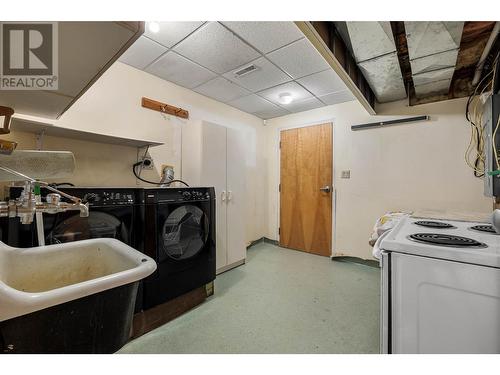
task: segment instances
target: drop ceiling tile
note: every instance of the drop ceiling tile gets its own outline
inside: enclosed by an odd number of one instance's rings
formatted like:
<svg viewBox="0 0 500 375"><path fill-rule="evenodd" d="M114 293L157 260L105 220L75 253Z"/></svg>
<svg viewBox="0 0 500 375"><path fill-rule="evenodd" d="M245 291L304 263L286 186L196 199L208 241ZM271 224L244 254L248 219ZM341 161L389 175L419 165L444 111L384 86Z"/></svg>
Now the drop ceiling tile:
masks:
<svg viewBox="0 0 500 375"><path fill-rule="evenodd" d="M145 37L141 36L118 60L122 62L135 67L139 69L143 69L160 56L167 51L167 48Z"/></svg>
<svg viewBox="0 0 500 375"><path fill-rule="evenodd" d="M201 85L195 88L194 91L222 102L226 103L234 100L243 96L251 94L249 91L241 87L222 77L218 77Z"/></svg>
<svg viewBox="0 0 500 375"><path fill-rule="evenodd" d="M331 68L319 53L308 40L304 38L279 49L266 55L269 59L295 79Z"/></svg>
<svg viewBox="0 0 500 375"><path fill-rule="evenodd" d="M209 22L201 27L188 37L174 47L174 51L211 70L221 74L225 73L245 64L259 57L259 53L249 46L218 22Z"/></svg>
<svg viewBox="0 0 500 375"><path fill-rule="evenodd" d="M223 22L224 25L233 31L256 49L265 54L288 44L303 37L302 33L293 22L275 22Z"/></svg>
<svg viewBox="0 0 500 375"><path fill-rule="evenodd" d="M293 101L299 101L307 99L313 97L312 94L295 82L290 82L281 85L264 90L258 93L259 96L263 97L276 104L281 105L279 99L279 95L283 93L288 93L292 95Z"/></svg>
<svg viewBox="0 0 500 375"><path fill-rule="evenodd" d="M147 68L146 71L166 80L191 89L216 77L216 74L197 64L192 62L172 51L169 51Z"/></svg>
<svg viewBox="0 0 500 375"><path fill-rule="evenodd" d="M224 77L248 89L253 92L255 92L290 81L290 77L265 58L262 57L254 61L225 74ZM258 69L240 77L236 76L235 72L252 65L253 65Z"/></svg>
<svg viewBox="0 0 500 375"><path fill-rule="evenodd" d="M256 116L262 119L268 119L283 116L289 114L289 112L283 109L276 106L276 109L261 111L253 113Z"/></svg>
<svg viewBox="0 0 500 375"><path fill-rule="evenodd" d="M320 100L324 103L328 105L332 105L350 101L356 100L353 94L348 90L345 90L337 92L328 94L324 96L319 97Z"/></svg>
<svg viewBox="0 0 500 375"><path fill-rule="evenodd" d="M307 89L317 96L325 95L329 93L340 91L347 89L344 83L332 69L329 69L324 71L317 73L298 79L297 81Z"/></svg>
<svg viewBox="0 0 500 375"><path fill-rule="evenodd" d="M169 48L181 41L183 39L203 24L200 20L195 22L158 22L160 28L158 32L156 33L151 32L148 27L148 24L146 24L146 30L144 35L153 40Z"/></svg>
<svg viewBox="0 0 500 375"><path fill-rule="evenodd" d="M228 104L241 110L249 113L253 113L261 111L279 109L279 107L264 99L254 94L252 95L246 96L227 103Z"/></svg>
<svg viewBox="0 0 500 375"><path fill-rule="evenodd" d="M286 109L291 112L298 112L305 111L325 106L326 105L317 99L317 98L314 97L300 101L293 101L292 103L288 104L282 104L282 107Z"/></svg>

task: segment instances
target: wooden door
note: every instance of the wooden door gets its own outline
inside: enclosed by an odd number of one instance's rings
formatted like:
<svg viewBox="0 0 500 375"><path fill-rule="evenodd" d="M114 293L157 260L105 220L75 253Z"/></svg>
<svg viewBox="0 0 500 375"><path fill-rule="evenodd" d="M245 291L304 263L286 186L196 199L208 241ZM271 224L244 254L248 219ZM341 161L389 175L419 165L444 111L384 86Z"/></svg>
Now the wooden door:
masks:
<svg viewBox="0 0 500 375"><path fill-rule="evenodd" d="M279 238L280 246L326 256L331 256L332 220L332 197L333 193L332 182L332 123L328 123L314 126L285 130L281 132L280 143L280 234Z"/></svg>

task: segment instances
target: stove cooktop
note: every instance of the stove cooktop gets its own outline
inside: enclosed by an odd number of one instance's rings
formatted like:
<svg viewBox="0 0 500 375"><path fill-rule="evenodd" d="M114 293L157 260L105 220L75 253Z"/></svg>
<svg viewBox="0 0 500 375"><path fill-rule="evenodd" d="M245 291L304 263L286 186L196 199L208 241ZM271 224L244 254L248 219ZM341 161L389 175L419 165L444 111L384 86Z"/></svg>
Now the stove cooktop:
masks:
<svg viewBox="0 0 500 375"><path fill-rule="evenodd" d="M498 234L495 230L492 225L486 224L482 224L480 225L475 225L470 227L471 230L488 233L494 234L498 235Z"/></svg>
<svg viewBox="0 0 500 375"><path fill-rule="evenodd" d="M431 228L442 229L446 229L457 228L449 223L437 221L423 220L418 220L420 221L415 221L414 224L421 226Z"/></svg>
<svg viewBox="0 0 500 375"><path fill-rule="evenodd" d="M380 243L380 247L382 251L429 257L438 259L449 260L478 265L485 265L500 268L500 236L493 233L489 223L484 223L465 221L405 217L388 233ZM453 227L443 226L430 228L417 224L418 221L444 223Z"/></svg>
<svg viewBox="0 0 500 375"><path fill-rule="evenodd" d="M466 247L487 247L487 245L473 239L456 235L443 234L431 233L416 233L408 236L411 240L432 245L444 246L457 247L461 248Z"/></svg>

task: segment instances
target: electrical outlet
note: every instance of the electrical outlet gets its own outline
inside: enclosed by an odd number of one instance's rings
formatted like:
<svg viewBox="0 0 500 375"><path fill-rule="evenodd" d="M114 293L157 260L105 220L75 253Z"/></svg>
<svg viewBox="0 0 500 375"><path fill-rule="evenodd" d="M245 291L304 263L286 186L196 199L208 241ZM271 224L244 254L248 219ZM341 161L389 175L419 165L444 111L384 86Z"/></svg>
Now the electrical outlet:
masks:
<svg viewBox="0 0 500 375"><path fill-rule="evenodd" d="M341 171L341 178L344 179L350 179L350 170L345 170Z"/></svg>
<svg viewBox="0 0 500 375"><path fill-rule="evenodd" d="M153 159L148 155L141 157L140 161L143 162L142 166L140 167L144 170L152 170L154 167Z"/></svg>

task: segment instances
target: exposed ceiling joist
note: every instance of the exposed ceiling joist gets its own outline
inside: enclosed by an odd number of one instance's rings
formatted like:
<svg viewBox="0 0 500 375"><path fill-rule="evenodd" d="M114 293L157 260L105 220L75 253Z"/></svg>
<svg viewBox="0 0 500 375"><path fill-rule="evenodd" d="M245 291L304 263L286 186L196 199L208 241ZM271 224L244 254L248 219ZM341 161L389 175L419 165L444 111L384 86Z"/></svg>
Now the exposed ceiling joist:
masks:
<svg viewBox="0 0 500 375"><path fill-rule="evenodd" d="M475 90L472 82L477 65L494 28L495 22L405 22L393 20L390 24L392 30L399 68L390 71L400 74L410 105L415 105L468 96ZM388 73L390 65L387 61L367 69L366 63L376 59L372 56L384 57L393 54L391 39L384 37L389 29L384 22L355 22L351 24L360 24L360 33L349 31L349 22L324 22L295 22L370 113L374 113L374 94L381 103L387 99L401 99L405 94L391 96L390 91L393 87L387 86L388 79L372 79ZM486 70L490 71L493 60L500 48L498 37L485 64ZM371 24L377 24L382 39L374 43L372 33L361 31Z"/></svg>
<svg viewBox="0 0 500 375"><path fill-rule="evenodd" d="M294 22L343 81L353 94L368 112L370 114L376 114L375 109L375 96L373 92L357 64L348 47L337 31L333 22L319 21L299 21Z"/></svg>
<svg viewBox="0 0 500 375"><path fill-rule="evenodd" d="M440 93L435 93L418 98L416 95L408 51L408 47L404 22L400 21L391 22L398 51L398 55L403 76L406 86L409 91L409 99L410 105L415 105L469 96L472 92L474 88L471 83L477 64L489 37L494 26L495 22L465 22L464 24L457 56L449 88L446 92Z"/></svg>

